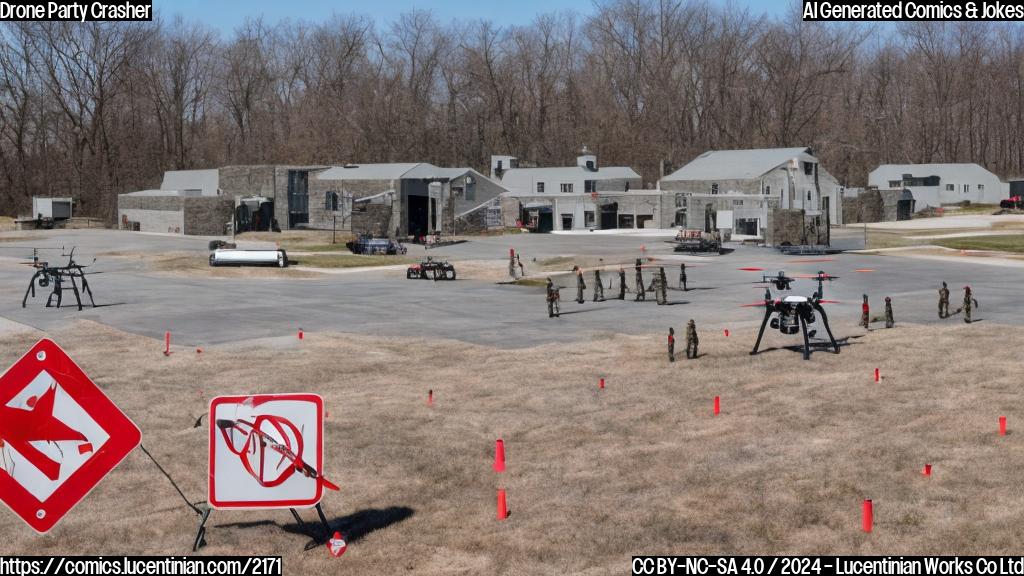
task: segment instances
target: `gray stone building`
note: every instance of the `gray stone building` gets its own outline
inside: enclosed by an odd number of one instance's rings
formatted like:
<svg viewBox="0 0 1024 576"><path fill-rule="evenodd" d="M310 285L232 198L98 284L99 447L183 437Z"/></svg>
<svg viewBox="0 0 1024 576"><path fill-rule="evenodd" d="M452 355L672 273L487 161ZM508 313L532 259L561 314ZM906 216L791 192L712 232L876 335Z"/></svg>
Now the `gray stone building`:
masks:
<svg viewBox="0 0 1024 576"><path fill-rule="evenodd" d="M829 225L842 223L842 186L821 165L808 147L770 149L708 151L660 181L660 189L673 197L674 225L708 231L720 230L725 238L761 240L768 244L795 243L829 243ZM803 226L794 225L794 214L801 215Z"/></svg>
<svg viewBox="0 0 1024 576"><path fill-rule="evenodd" d="M671 211L667 211L661 193L655 190L642 190L641 176L630 167L599 167L596 155L584 149L573 167L521 167L517 157L496 155L491 158L491 176L509 190L501 204L506 226L514 226L517 222L534 231L628 228L660 228L668 224Z"/></svg>
<svg viewBox="0 0 1024 576"><path fill-rule="evenodd" d="M383 235L418 236L434 231L463 234L502 226L500 197L508 189L470 168L441 168L428 163L390 163L386 164L352 164L332 167L318 173L310 179L309 197L310 227L330 228L331 222L339 222L338 228Z"/></svg>
<svg viewBox="0 0 1024 576"><path fill-rule="evenodd" d="M267 212L252 211L254 218L262 218L261 229L271 228L270 218L283 230L302 229L336 230L383 235L421 235L433 230L464 233L501 225L499 196L508 190L471 168L442 168L425 163L338 165L252 165L228 166L217 169L166 172L160 189L130 193L119 196L119 217L123 222L137 222L140 230L200 234L224 234L240 204L265 208ZM204 219L220 221L217 233L210 224L199 225L187 205L215 207ZM222 198L222 202L200 201L195 198Z"/></svg>
<svg viewBox="0 0 1024 576"><path fill-rule="evenodd" d="M911 219L915 211L915 198L910 189L879 189L870 187L866 189L858 188L844 190L843 201L843 211L844 223L861 223L906 220Z"/></svg>
<svg viewBox="0 0 1024 576"><path fill-rule="evenodd" d="M118 219L121 228L140 231L196 235L225 235L232 217L234 201L229 197L221 194L218 185L218 170L213 170L166 171L160 189L141 191L118 195Z"/></svg>

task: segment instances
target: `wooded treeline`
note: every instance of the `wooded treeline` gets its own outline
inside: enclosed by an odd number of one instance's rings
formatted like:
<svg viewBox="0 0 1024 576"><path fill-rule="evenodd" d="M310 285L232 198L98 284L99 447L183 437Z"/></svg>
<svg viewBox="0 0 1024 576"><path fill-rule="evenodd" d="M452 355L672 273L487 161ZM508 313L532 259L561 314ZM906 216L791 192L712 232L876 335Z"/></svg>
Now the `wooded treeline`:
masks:
<svg viewBox="0 0 1024 576"><path fill-rule="evenodd" d="M80 214L114 219L117 193L158 186L163 170L251 163L318 163L422 161L487 170L490 153L509 153L545 166L569 163L583 144L598 152L601 164L634 166L650 184L657 180L660 160L678 168L706 149L811 145L834 175L847 185L864 185L869 171L883 162L978 162L1004 177L1024 175L1024 28L1019 24L965 23L909 23L879 28L802 22L796 14L773 19L706 2L669 0L608 0L587 16L565 13L540 15L528 26L502 26L500 22L440 22L427 12L411 12L384 26L362 16L344 15L319 23L249 20L226 38L198 22L166 17L154 23L3 23L0 50L0 214L28 213L31 195L75 196Z"/></svg>

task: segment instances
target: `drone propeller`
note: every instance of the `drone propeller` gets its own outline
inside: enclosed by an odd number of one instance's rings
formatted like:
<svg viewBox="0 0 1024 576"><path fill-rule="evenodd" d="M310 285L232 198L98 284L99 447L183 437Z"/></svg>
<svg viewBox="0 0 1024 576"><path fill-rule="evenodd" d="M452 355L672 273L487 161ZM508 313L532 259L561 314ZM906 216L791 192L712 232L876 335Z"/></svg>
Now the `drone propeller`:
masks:
<svg viewBox="0 0 1024 576"><path fill-rule="evenodd" d="M838 279L838 276L833 276L828 274L820 273L822 274L810 275L793 275L794 278L808 279L812 279L831 280Z"/></svg>
<svg viewBox="0 0 1024 576"><path fill-rule="evenodd" d="M841 302L840 301L830 300L818 300L817 302L821 304L841 304Z"/></svg>
<svg viewBox="0 0 1024 576"><path fill-rule="evenodd" d="M760 302L739 305L742 307L763 307L768 306L772 304L772 302L768 300L763 300Z"/></svg>
<svg viewBox="0 0 1024 576"><path fill-rule="evenodd" d="M856 269L853 271L861 273L866 273L875 272L875 270L873 269Z"/></svg>
<svg viewBox="0 0 1024 576"><path fill-rule="evenodd" d="M738 268L738 270L745 271L765 271L766 269L758 267L740 267L742 268Z"/></svg>

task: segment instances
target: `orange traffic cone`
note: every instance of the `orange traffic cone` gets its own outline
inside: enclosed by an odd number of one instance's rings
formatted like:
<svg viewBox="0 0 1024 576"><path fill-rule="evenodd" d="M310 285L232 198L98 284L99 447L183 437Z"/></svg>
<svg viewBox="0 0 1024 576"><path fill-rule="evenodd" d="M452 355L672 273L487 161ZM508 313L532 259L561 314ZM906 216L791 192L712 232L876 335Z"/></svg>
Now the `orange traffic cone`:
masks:
<svg viewBox="0 0 1024 576"><path fill-rule="evenodd" d="M506 489L498 489L497 496L497 520L503 520L507 519L508 515L506 495Z"/></svg>

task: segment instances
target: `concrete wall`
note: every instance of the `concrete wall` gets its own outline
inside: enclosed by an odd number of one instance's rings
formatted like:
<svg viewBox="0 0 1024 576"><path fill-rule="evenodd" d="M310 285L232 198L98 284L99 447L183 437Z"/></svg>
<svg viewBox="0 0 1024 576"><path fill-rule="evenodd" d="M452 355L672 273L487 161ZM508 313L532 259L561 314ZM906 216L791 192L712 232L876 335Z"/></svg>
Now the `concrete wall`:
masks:
<svg viewBox="0 0 1024 576"><path fill-rule="evenodd" d="M139 222L140 226L139 230L145 232L176 233L183 233L185 227L184 210L184 197L178 196L138 196L118 195L118 223L119 227L125 217L132 222Z"/></svg>
<svg viewBox="0 0 1024 576"><path fill-rule="evenodd" d="M355 234L368 234L376 236L390 236L394 232L389 227L392 220L392 204L382 204L362 203L357 209L352 212L351 225L351 231Z"/></svg>
<svg viewBox="0 0 1024 576"><path fill-rule="evenodd" d="M184 219L183 234L192 235L209 235L220 236L228 233L227 224L232 221L233 217L234 202L233 198L224 196L206 196L202 197L191 197L185 198L183 215Z"/></svg>
<svg viewBox="0 0 1024 576"><path fill-rule="evenodd" d="M133 196L121 195L118 199L118 226L126 216L129 221L140 222L140 231L146 232L177 233L191 235L226 235L226 222L232 219L234 202L232 198L224 196Z"/></svg>

